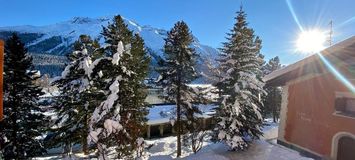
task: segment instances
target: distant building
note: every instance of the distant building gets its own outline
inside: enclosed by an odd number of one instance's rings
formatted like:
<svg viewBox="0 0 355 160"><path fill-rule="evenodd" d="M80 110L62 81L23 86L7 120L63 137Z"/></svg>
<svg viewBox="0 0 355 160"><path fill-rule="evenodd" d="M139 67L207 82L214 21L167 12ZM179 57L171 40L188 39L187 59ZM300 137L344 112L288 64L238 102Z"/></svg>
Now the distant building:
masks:
<svg viewBox="0 0 355 160"><path fill-rule="evenodd" d="M151 85L150 86L148 89L148 92L145 102L150 104L153 105L172 104L175 102L168 102L162 97L163 95L163 88ZM210 84L189 84L188 86L192 87L195 91L197 91L201 94L203 94L203 96L206 100L207 99L212 102L217 102L218 96L217 92L217 88L213 86Z"/></svg>
<svg viewBox="0 0 355 160"><path fill-rule="evenodd" d="M147 122L147 129L146 138L151 138L169 136L174 135L175 131L172 123L171 118L175 117L175 111L176 105L172 102L167 102L162 98L163 94L163 89L152 85L148 90L148 94L145 100L145 102L150 104L149 113L147 116L148 121ZM216 104L213 103L217 101L218 96L216 87L209 84L189 84L188 86L192 87L196 91L203 95L204 98L210 100L205 104L198 104L198 102L195 103L199 108L202 113L198 115L196 115L199 119L201 125L204 130L211 130L214 123L212 119L212 115L215 114L215 110Z"/></svg>
<svg viewBox="0 0 355 160"><path fill-rule="evenodd" d="M304 154L317 159L348 160L355 160L355 62L355 36L330 47L324 50L319 54L315 54L264 77L267 85L283 87L283 91L280 120L278 143L299 151Z"/></svg>

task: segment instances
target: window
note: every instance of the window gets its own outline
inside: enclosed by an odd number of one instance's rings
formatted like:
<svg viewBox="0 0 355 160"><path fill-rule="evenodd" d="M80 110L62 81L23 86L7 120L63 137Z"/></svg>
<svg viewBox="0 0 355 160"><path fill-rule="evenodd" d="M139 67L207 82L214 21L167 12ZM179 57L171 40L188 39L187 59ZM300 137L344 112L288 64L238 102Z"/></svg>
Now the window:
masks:
<svg viewBox="0 0 355 160"><path fill-rule="evenodd" d="M336 113L335 114L343 115L344 116L355 117L355 95L351 93L339 92L336 93L335 109Z"/></svg>
<svg viewBox="0 0 355 160"><path fill-rule="evenodd" d="M345 111L352 112L350 113L355 113L355 99L349 99L346 101L347 103L345 107Z"/></svg>
<svg viewBox="0 0 355 160"><path fill-rule="evenodd" d="M348 71L351 75L355 75L355 65L352 65L348 67Z"/></svg>

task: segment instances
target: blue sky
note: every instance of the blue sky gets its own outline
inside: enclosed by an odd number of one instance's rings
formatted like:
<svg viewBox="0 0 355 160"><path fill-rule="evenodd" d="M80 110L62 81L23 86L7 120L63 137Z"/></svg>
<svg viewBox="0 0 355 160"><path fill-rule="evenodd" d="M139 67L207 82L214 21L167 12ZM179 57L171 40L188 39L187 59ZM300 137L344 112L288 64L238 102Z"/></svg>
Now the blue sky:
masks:
<svg viewBox="0 0 355 160"><path fill-rule="evenodd" d="M240 0L55 0L0 0L2 16L0 20L0 26L27 25L45 25L67 20L75 16L99 17L109 15L121 14L122 16L135 21L142 25L150 25L159 28L170 29L176 21L183 20L187 22L193 33L202 43L218 48L225 39L226 34L232 27L234 23L235 12L239 10ZM249 24L263 41L263 47L262 51L268 59L275 56L280 56L282 64L290 64L306 56L295 53L295 41L300 30L293 17L285 0L243 0L244 9L248 15ZM330 20L334 20L334 41L336 42L355 35L355 0L289 0L299 21L302 26L307 29L312 28L318 28L325 30L329 28L328 24Z"/></svg>

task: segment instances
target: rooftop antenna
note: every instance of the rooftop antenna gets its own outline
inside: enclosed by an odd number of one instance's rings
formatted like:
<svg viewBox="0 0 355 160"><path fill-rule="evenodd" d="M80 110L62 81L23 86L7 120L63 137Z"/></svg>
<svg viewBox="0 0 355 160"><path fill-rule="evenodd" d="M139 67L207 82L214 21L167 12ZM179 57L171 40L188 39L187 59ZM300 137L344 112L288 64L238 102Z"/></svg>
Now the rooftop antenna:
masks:
<svg viewBox="0 0 355 160"><path fill-rule="evenodd" d="M332 19L329 23L330 28L329 35L329 40L328 38L329 46L333 45L332 44L332 40L333 28L333 23Z"/></svg>

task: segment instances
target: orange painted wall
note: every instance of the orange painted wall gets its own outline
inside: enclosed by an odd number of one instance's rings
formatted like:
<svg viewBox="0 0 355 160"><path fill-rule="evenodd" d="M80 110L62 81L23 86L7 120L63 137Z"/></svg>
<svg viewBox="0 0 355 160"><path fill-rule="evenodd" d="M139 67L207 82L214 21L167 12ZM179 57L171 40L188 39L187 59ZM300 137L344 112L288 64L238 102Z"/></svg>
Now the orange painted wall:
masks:
<svg viewBox="0 0 355 160"><path fill-rule="evenodd" d="M333 136L338 132L344 131L355 134L355 119L341 117L333 115L335 108L335 92L346 92L348 91L330 72L313 78L289 85L288 92L288 106L285 133L285 140L289 142L300 146L322 155L330 156L331 153L332 141Z"/></svg>

